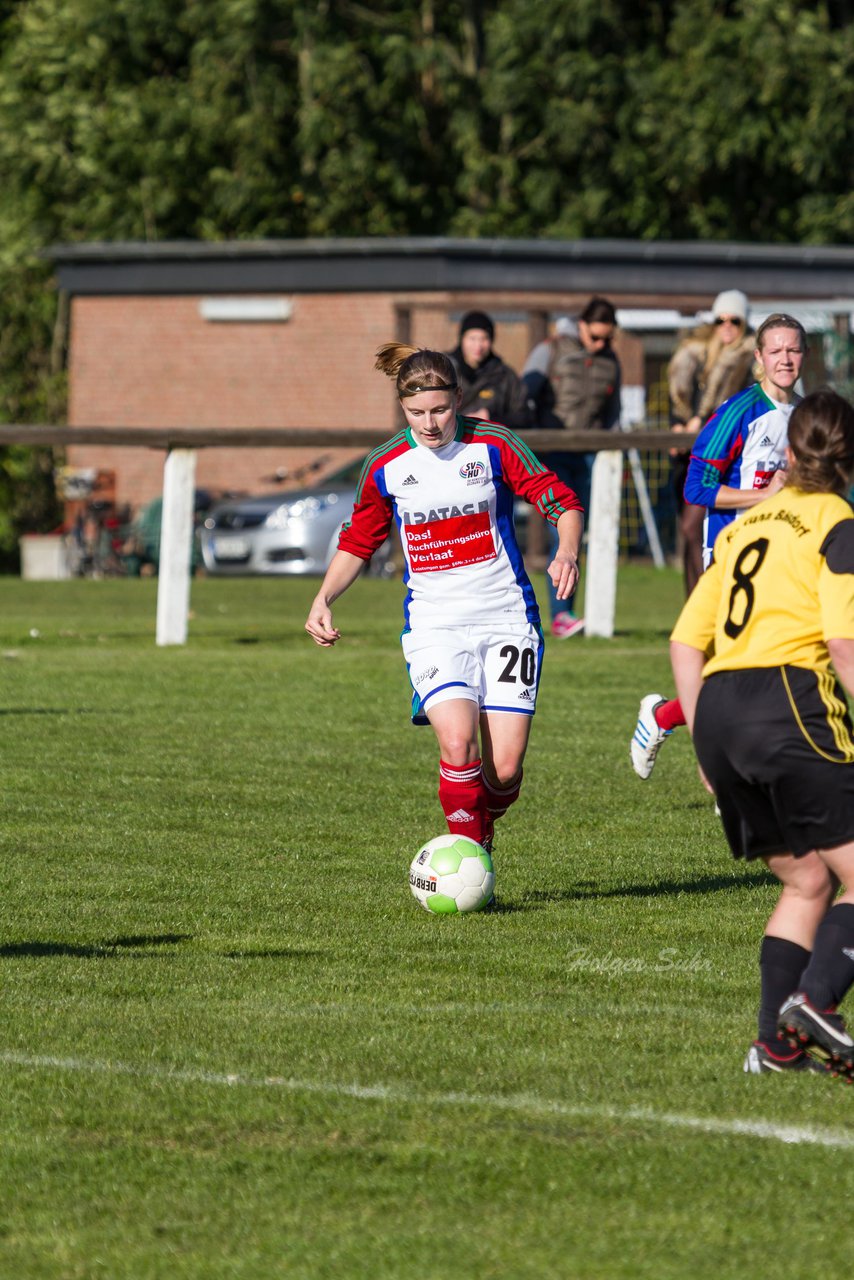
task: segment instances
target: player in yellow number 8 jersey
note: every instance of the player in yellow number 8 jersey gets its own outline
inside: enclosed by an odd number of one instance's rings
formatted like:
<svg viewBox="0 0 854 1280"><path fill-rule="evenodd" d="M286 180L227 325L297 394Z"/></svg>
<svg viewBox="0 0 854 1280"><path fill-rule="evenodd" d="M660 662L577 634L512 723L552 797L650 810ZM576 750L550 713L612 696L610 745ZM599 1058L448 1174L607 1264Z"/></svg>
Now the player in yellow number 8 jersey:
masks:
<svg viewBox="0 0 854 1280"><path fill-rule="evenodd" d="M854 407L833 391L819 391L802 400L789 422L789 477L783 489L722 530L714 546L714 560L688 600L671 636L671 657L678 690L704 777L717 797L726 836L735 858L761 858L783 884L760 950L761 988L758 1035L748 1054L744 1070L755 1073L816 1067L854 1078L854 1045L836 1008L854 982L854 736L842 687L854 695L854 514L845 499L854 467Z"/></svg>

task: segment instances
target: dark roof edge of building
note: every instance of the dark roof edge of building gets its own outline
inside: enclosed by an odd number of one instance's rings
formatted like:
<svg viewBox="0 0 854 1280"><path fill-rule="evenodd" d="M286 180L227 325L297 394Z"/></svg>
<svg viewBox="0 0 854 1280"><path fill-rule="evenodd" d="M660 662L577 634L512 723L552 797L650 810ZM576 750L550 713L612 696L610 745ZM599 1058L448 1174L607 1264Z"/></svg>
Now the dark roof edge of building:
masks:
<svg viewBox="0 0 854 1280"><path fill-rule="evenodd" d="M628 261L651 264L703 263L730 266L737 264L839 265L849 268L854 264L854 246L737 243L720 241L677 242L609 239L581 240L532 239L523 240L428 237L350 238L207 241L127 241L56 244L44 250L44 257L59 265L228 261L351 258L445 258L567 263Z"/></svg>

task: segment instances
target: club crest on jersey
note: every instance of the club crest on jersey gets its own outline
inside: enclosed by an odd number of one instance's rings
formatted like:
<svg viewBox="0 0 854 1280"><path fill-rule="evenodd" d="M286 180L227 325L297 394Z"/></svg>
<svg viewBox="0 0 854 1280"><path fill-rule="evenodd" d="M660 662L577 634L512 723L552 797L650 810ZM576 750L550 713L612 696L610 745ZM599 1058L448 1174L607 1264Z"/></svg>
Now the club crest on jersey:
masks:
<svg viewBox="0 0 854 1280"><path fill-rule="evenodd" d="M461 466L459 474L469 484L474 484L481 483L486 471L485 464L479 460L473 460L465 463Z"/></svg>

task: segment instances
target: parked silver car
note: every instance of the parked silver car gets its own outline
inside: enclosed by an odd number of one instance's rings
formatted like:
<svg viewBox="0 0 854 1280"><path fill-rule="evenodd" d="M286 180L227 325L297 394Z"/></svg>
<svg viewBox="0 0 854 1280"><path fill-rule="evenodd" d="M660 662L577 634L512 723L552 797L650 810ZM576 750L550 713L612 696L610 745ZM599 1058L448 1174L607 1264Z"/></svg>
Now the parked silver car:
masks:
<svg viewBox="0 0 854 1280"><path fill-rule="evenodd" d="M360 461L319 485L301 490L238 498L218 503L208 514L201 531L201 554L206 571L212 575L300 575L323 574L336 550L340 528L352 513L361 465ZM368 572L380 576L391 576L396 570L394 541L389 537L373 556Z"/></svg>

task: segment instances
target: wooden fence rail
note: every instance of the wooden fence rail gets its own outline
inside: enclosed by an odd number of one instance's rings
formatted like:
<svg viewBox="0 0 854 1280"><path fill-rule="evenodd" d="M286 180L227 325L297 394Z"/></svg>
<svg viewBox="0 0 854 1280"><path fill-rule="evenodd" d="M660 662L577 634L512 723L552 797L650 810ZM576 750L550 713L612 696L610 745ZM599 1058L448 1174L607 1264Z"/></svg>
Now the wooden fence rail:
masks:
<svg viewBox="0 0 854 1280"><path fill-rule="evenodd" d="M371 449L388 439L392 431L361 428L290 428L212 427L68 426L0 424L0 446L15 444L30 446L65 446L78 444L161 449L235 447L296 447L315 446ZM621 440L620 448L659 451L672 448L677 438L680 446L688 446L696 437L693 433L676 437L668 430L642 428L618 433L531 430L518 433L533 451L577 451L588 452L614 449L616 438Z"/></svg>

